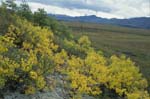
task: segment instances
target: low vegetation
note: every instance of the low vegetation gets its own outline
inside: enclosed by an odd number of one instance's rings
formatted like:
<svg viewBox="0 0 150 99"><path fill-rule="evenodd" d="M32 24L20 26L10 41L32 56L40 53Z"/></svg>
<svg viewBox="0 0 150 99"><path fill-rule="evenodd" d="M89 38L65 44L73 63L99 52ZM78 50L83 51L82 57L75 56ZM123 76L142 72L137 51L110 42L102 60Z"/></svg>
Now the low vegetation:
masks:
<svg viewBox="0 0 150 99"><path fill-rule="evenodd" d="M124 54L128 57L129 57L134 61L135 61L137 66L139 67L141 72L143 73L146 78L150 80L150 76L149 78L150 72L150 60L150 45L149 47L150 41L150 30L133 28L128 28L116 26L100 24L89 23L71 22L62 22L65 24L71 28L72 28L73 33L77 38L81 36L81 35L85 35L89 37L90 38L92 42L92 45L96 50L100 50L99 49L103 51L105 56L109 56L108 57L114 54L117 55Z"/></svg>
<svg viewBox="0 0 150 99"><path fill-rule="evenodd" d="M87 36L82 36L77 39L71 34L69 29L64 25L59 23L53 19L48 17L46 13L43 9L40 9L36 12L32 13L29 8L27 4L23 4L18 7L15 3L9 1L2 4L0 8L0 17L0 35L0 93L2 94L7 91L16 91L20 92L24 94L33 94L39 91L47 91L55 89L55 81L54 76L61 75L63 78L63 87L66 93L68 93L66 97L68 97L71 99L80 99L84 95L90 95L96 98L112 98L143 99L149 99L150 97L148 91L147 92L148 84L147 79L143 77L143 76L139 69L132 60L124 55L118 55L120 56L113 55L110 57L106 57L102 51L97 51L93 49L91 41L90 41Z"/></svg>

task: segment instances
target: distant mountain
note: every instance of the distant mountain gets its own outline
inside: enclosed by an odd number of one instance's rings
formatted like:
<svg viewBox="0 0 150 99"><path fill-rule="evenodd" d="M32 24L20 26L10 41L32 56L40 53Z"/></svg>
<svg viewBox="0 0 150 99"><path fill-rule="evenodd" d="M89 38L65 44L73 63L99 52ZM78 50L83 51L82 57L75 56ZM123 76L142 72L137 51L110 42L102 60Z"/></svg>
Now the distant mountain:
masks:
<svg viewBox="0 0 150 99"><path fill-rule="evenodd" d="M94 15L88 16L71 17L69 16L63 15L59 15L47 14L50 16L54 17L58 20L69 21L74 21L87 22L98 23L105 24L109 24L122 26L129 27L137 28L150 29L150 17L140 17L136 18L122 19L118 19L114 18L110 19L98 17Z"/></svg>

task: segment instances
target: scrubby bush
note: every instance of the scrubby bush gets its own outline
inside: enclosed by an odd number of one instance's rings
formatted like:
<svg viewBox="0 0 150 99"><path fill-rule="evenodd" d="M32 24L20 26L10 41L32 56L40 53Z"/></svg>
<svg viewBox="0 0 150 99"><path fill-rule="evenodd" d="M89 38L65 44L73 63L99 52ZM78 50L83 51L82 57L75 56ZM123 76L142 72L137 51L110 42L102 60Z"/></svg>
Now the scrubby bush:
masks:
<svg viewBox="0 0 150 99"><path fill-rule="evenodd" d="M44 23L48 21L44 19L45 12L42 10L38 10L40 11L35 13L34 17L37 21L40 16L44 21L36 23L32 20L30 23L28 18L24 17L25 19L21 18L14 13L17 13L13 11L13 15L9 17L11 18L10 24L7 20L6 25L2 25L3 21L4 21L10 18L4 18L8 13L0 16L0 18L6 19L0 22L0 26L5 26L5 30L0 33L0 92L6 90L10 90L22 92L26 94L33 94L38 91L48 90L52 88L54 84L52 84L54 80L52 76L58 77L55 74L62 76L64 81L64 90L69 94L70 98L76 99L80 99L85 94L94 96L95 97L100 97L105 96L109 92L113 94L117 97L131 99L150 99L149 95L147 91L147 81L140 72L138 67L128 58L123 55L119 57L115 56L115 55L109 58L104 56L102 52L97 52L91 47L91 43L87 36L83 36L76 40L72 38L70 33L63 30L63 28L56 27L61 25L58 25L51 28L47 26L54 26L50 22ZM5 8L0 8L0 12L9 11ZM107 97L114 98L108 95Z"/></svg>
<svg viewBox="0 0 150 99"><path fill-rule="evenodd" d="M33 26L32 24L24 20L22 20L18 18L16 21L15 25L10 25L7 33L3 36L1 38L0 42L2 46L0 48L1 55L0 64L0 68L1 74L0 72L1 85L0 83L1 89L8 87L7 86L10 88L15 87L14 89L20 89L24 91L24 92L28 94L33 93L37 90L41 90L47 87L46 77L52 72L53 72L53 62L52 57L58 46L53 43L53 33L51 32L47 29ZM10 43L12 44L7 44Z"/></svg>
<svg viewBox="0 0 150 99"><path fill-rule="evenodd" d="M94 51L88 53L85 59L82 59L78 57L74 56L73 55L69 61L68 59L68 64L66 68L65 69L66 73L68 76L68 81L70 85L70 87L71 95L74 97L78 97L84 94L94 95L103 95L105 90L114 90L114 94L118 94L118 97L126 98L131 99L149 99L149 96L147 91L146 90L147 86L147 82L145 78L143 78L141 72L140 74L139 70L130 59L126 59L126 57L125 56L121 56L120 58L116 56L112 56L110 59L106 58L102 55L100 55Z"/></svg>

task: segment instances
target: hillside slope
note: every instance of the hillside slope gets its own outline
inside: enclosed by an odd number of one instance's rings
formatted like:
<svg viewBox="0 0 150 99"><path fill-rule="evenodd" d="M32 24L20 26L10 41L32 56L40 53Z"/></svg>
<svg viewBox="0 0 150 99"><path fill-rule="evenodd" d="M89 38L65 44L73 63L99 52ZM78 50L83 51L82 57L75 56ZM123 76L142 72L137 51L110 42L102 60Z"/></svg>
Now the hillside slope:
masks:
<svg viewBox="0 0 150 99"><path fill-rule="evenodd" d="M148 78L149 78L150 72L149 73L150 69L150 48L149 43L150 45L150 30L138 29L132 28L128 28L117 26L100 24L75 22L65 22L63 23L67 25L71 28L73 32L76 37L83 35L87 35L92 41L93 42L93 46L98 50L99 49L105 52L106 56L108 56L114 54L124 54L130 57L131 57L132 60L136 61L137 64L140 68L143 74Z"/></svg>
<svg viewBox="0 0 150 99"><path fill-rule="evenodd" d="M75 37L71 31L66 26L52 18L48 17L44 9L39 9L33 13L27 4L22 4L18 6L12 1L8 1L3 3L0 7L0 26L1 26L0 31L0 98L9 98L9 96L14 99L19 97L29 99L34 99L38 97L39 99L52 98L56 99L60 98L67 99L82 99L95 98L110 99L149 99L150 97L148 89L149 87L147 78L144 77L139 68L130 58L125 55L119 54L112 54L106 57L106 52L103 52L103 50L95 50L91 41L88 37L83 35L81 36Z"/></svg>

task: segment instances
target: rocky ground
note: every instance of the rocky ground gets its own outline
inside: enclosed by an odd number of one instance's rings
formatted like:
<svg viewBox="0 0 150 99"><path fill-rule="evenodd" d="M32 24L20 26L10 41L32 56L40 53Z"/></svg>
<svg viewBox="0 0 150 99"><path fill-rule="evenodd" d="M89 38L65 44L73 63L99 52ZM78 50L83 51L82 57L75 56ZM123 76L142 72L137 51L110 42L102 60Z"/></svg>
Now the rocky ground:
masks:
<svg viewBox="0 0 150 99"><path fill-rule="evenodd" d="M64 97L58 96L60 95L56 92L54 91L52 92L48 92L40 93L40 92L33 95L27 95L16 93L10 93L4 96L4 98L0 98L1 99L69 99ZM89 96L85 96L81 99L94 99L94 98Z"/></svg>
<svg viewBox="0 0 150 99"><path fill-rule="evenodd" d="M58 83L56 83L56 87L51 91L47 92L37 92L37 93L33 95L29 95L21 94L18 92L13 92L15 93L11 92L3 92L5 93L3 98L1 95L0 98L1 99L69 99L69 97L65 88L64 87L64 83L63 79L62 81L63 77L62 75L55 74L55 76L53 75L49 76L54 79L56 79L54 80ZM95 99L95 98L88 96L84 95L82 99Z"/></svg>
<svg viewBox="0 0 150 99"><path fill-rule="evenodd" d="M16 93L12 93L5 96L4 95L4 99L64 99L62 98L59 96L58 96L56 92L47 92L45 93L38 93L34 95L27 95Z"/></svg>

